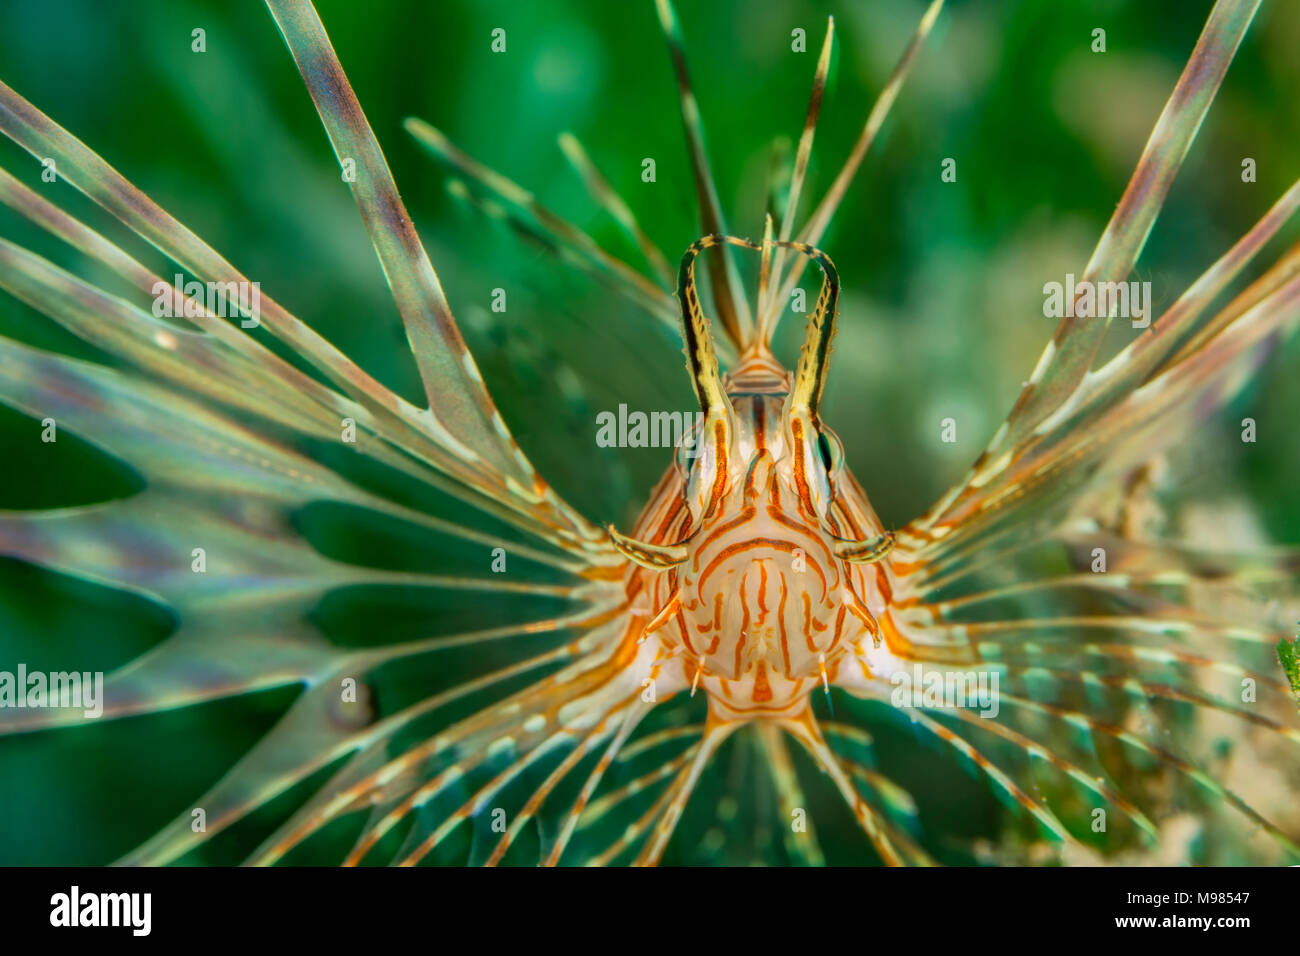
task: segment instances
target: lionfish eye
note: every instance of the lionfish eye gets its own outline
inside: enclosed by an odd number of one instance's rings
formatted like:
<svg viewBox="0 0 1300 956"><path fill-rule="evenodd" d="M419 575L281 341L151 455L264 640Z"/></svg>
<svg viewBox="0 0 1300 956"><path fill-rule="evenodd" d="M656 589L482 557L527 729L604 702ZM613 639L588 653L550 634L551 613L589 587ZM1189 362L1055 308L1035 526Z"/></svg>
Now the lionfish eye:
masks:
<svg viewBox="0 0 1300 956"><path fill-rule="evenodd" d="M688 481L695 461L697 457L695 445L684 440L678 444L674 454L674 462L678 473L684 484Z"/></svg>
<svg viewBox="0 0 1300 956"><path fill-rule="evenodd" d="M828 475L835 474L842 466L844 457L841 443L835 435L827 430L822 430L818 437L818 446L823 464Z"/></svg>

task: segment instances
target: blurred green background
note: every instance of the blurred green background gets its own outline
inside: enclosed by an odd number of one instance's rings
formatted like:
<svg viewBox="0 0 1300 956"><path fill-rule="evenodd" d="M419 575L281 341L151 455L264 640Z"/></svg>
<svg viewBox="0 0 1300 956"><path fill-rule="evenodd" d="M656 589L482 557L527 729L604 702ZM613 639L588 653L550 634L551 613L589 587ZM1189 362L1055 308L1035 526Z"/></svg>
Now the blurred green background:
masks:
<svg viewBox="0 0 1300 956"><path fill-rule="evenodd" d="M1042 283L1080 274L1212 5L1200 0L951 0L823 245L838 265L845 291L824 414L887 526L906 523L958 479L1006 413L1055 324L1042 316ZM597 449L595 415L604 409L689 410L692 401L677 338L611 292L447 195L447 176L402 129L403 118L419 116L631 262L640 260L565 163L555 136L573 132L672 263L700 231L668 54L650 1L321 2L319 10L501 411L539 470L592 519L630 525L669 458L661 449ZM97 151L129 179L380 380L415 401L420 389L397 314L307 93L266 9L256 2L9 0L0 9L0 78ZM822 114L803 212L827 189L924 9L922 2L681 0L678 8L716 177L732 233L760 234L771 143L798 138L827 14L836 16L839 63ZM106 862L181 809L267 728L293 692L285 691L114 725L0 741L0 863ZM1263 7L1175 184L1134 278L1151 281L1157 314L1266 211L1297 175L1300 152L1300 4L1270 0ZM1188 496L1243 496L1255 507L1262 536L1296 542L1300 448L1291 433L1300 400L1292 343L1279 351L1253 386L1198 435L1206 466L1183 478ZM161 639L172 625L165 610L0 559L0 659L113 667ZM100 500L130 490L131 474L62 436L54 459L33 468L26 417L0 408L0 508L36 508ZM0 298L0 335L90 358L94 353L7 296ZM3 210L0 234L76 269L77 260ZM144 247L61 183L57 200L136 252ZM37 185L40 166L8 141L0 144L0 165ZM792 364L801 329L788 323L777 353ZM1243 415L1258 420L1259 442L1245 446L1237 438ZM940 420L957 419L958 442L940 442ZM490 312L491 290L508 290L508 312ZM1257 183L1241 182L1242 158L1257 160ZM641 182L642 158L656 159L657 182ZM507 30L507 52L491 52L491 30ZM957 182L940 182L940 163L955 158ZM191 30L206 30L206 54L191 52ZM807 31L808 52L791 51L792 29ZM1106 29L1106 53L1092 53L1092 30Z"/></svg>

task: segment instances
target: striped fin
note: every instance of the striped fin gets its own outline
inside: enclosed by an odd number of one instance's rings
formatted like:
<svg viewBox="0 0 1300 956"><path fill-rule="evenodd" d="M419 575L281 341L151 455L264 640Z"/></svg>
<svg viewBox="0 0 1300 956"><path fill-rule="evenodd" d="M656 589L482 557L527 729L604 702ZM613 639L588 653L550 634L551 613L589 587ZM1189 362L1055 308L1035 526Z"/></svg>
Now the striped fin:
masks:
<svg viewBox="0 0 1300 956"><path fill-rule="evenodd" d="M489 764L500 743L509 744L517 753L526 754L549 739L553 748L565 738L567 728L545 714L557 714L567 701L575 706L570 720L581 720L599 702L583 702L584 694L600 686L604 673L602 667L569 663L566 669L554 671L556 663L575 662L610 635L597 629L575 641L426 698L376 724L352 740L358 771L342 773L318 792L260 846L249 862L263 865L275 862L316 834L331 821L362 808L376 795L388 804L386 811L371 820L353 855L359 859L393 826L418 806L435 804L443 794L453 793L482 770L496 776ZM458 700L543 667L553 670L551 675L433 734L413 737L406 747L377 760L367 754L384 747L406 729ZM468 818L465 805L453 804L428 817L419 839L408 850L418 847L425 837L438 833L429 850ZM567 670L580 668L580 679L571 681ZM227 779L239 779L239 767Z"/></svg>
<svg viewBox="0 0 1300 956"><path fill-rule="evenodd" d="M439 130L422 120L410 117L403 125L422 147L438 160L450 166L497 202L509 224L525 235L543 242L567 260L607 284L659 320L676 329L678 320L671 298L671 280L666 284L658 284L604 250L587 233L541 204L532 194L500 174L482 165L459 149Z"/></svg>
<svg viewBox="0 0 1300 956"><path fill-rule="evenodd" d="M634 214L597 168L577 138L568 133L562 133L558 141L561 150L582 179L592 197L604 208L638 247L652 271L659 279L659 285L666 289L671 288L674 278L671 267L658 248L643 231Z"/></svg>
<svg viewBox="0 0 1300 956"><path fill-rule="evenodd" d="M1153 130L1134 173L1080 280L1089 282L1125 280L1136 263L1176 175L1206 115L1238 47L1259 5L1259 0L1218 0L1178 81ZM989 446L992 454L1004 446L1014 446L1025 432L1053 410L1077 387L1091 366L1111 317L1096 319L1065 317L1009 416L1006 430Z"/></svg>
<svg viewBox="0 0 1300 956"><path fill-rule="evenodd" d="M827 192L797 235L797 240L810 246L816 246L820 243L882 125L889 114L906 80L914 66L918 55L941 12L945 0L932 0L920 21L911 41L873 104L860 134L849 156ZM776 313L789 298L804 270L806 261L796 260L787 278L782 282L779 293L769 306L768 328L775 324Z"/></svg>
<svg viewBox="0 0 1300 956"><path fill-rule="evenodd" d="M349 181L404 322L430 404L429 414L448 434L458 435L492 466L530 487L539 480L510 437L495 408L456 325L438 279L400 199L386 161L316 13L307 0L268 0L268 5L311 94L340 163L350 159L357 165L356 177Z"/></svg>
<svg viewBox="0 0 1300 956"><path fill-rule="evenodd" d="M710 234L727 234L726 228L704 141L703 125L688 73L679 21L670 0L656 0L656 9L669 46L679 90L683 123L688 144L701 220L702 232ZM708 261L715 307L724 332L737 351L742 351L754 336L753 318L732 258L728 250L721 248L716 250Z"/></svg>
<svg viewBox="0 0 1300 956"><path fill-rule="evenodd" d="M831 66L835 38L833 17L828 17L826 34L816 68L803 130L799 141L784 212L780 217L780 241L789 242L792 238L792 232L811 158L813 143ZM765 346L770 344L776 321L781 312L771 308L764 295L759 293L759 324L757 341ZM779 278L784 270L786 253L784 246L777 249L772 273Z"/></svg>
<svg viewBox="0 0 1300 956"><path fill-rule="evenodd" d="M603 536L536 481L524 484L486 466L475 469L467 463L478 460L478 454L421 410L414 408L378 383L266 295L261 295L261 324L310 362L355 401L358 425L374 428L398 446L413 451L445 476L496 501L479 500L490 509L506 502L509 510L530 515L528 522L547 529L543 534L596 555L608 549ZM63 177L191 273L210 282L248 284L248 279L126 181L86 147L4 85L0 83L0 130L35 155L54 157ZM238 329L201 311L193 320L208 334L204 337L183 336L180 332L134 345L128 357L153 372L178 367L165 353L170 343L185 341L209 369L225 368L263 380L283 402L302 406L304 395L338 411L344 401L276 359ZM128 256L6 175L0 178L0 198L22 214L113 269L138 288L154 277ZM93 294L99 302L113 301L16 247L9 246L8 287L43 311L44 290L61 286L82 299ZM59 321L79 321L78 334L95 334L100 345L121 353L131 338L148 340L149 328L132 320L123 328L94 329L86 317L76 319L76 303L70 300ZM450 483L439 474L425 476L445 489ZM244 358L220 354L229 348ZM202 387L191 373L189 385Z"/></svg>
<svg viewBox="0 0 1300 956"><path fill-rule="evenodd" d="M1081 282L1122 281L1128 277L1145 243L1174 178L1210 106L1231 61L1259 4L1259 0L1219 0L1213 8L1199 39L1147 143L1134 174L1084 272ZM958 484L930 514L940 514L958 495L984 485L1003 465L1003 450L1014 452L1027 435L1049 415L1057 412L1074 394L1088 374L1111 317L1095 319L1066 316L1061 323L1008 416L964 481Z"/></svg>

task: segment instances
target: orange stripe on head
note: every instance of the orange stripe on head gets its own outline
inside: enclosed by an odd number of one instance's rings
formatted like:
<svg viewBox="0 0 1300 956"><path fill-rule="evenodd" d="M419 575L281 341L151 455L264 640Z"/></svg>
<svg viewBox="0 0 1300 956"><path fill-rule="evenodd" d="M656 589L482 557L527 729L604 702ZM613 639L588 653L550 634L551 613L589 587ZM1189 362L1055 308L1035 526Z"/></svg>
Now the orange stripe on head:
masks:
<svg viewBox="0 0 1300 956"><path fill-rule="evenodd" d="M720 420L715 422L714 431L715 457L714 461L715 473L714 482L709 501L704 510L705 515L711 514L724 498L726 492L728 480L728 464L729 460L726 423Z"/></svg>
<svg viewBox="0 0 1300 956"><path fill-rule="evenodd" d="M781 648L786 676L790 674L791 668L787 630L784 615L788 591L785 575L782 573L780 599L777 614Z"/></svg>
<svg viewBox="0 0 1300 956"><path fill-rule="evenodd" d="M791 429L794 441L794 447L791 451L795 484L801 511L811 520L816 520L816 513L811 496L811 491L807 478L805 468L803 421L797 417L791 420Z"/></svg>

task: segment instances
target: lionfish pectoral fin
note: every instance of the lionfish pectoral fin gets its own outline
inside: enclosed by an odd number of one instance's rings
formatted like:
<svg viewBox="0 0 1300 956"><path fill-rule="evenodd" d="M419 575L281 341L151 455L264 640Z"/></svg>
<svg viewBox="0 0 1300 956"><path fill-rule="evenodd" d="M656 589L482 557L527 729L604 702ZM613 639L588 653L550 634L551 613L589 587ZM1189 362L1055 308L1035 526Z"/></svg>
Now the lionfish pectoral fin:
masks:
<svg viewBox="0 0 1300 956"><path fill-rule="evenodd" d="M650 570L663 571L686 562L688 554L686 543L666 545L643 542L624 535L609 524L607 531L614 545L619 552L635 563Z"/></svg>
<svg viewBox="0 0 1300 956"><path fill-rule="evenodd" d="M832 545L833 552L838 558L857 564L867 564L874 563L884 558L895 546L895 533L888 531L872 538L856 540L835 539Z"/></svg>

